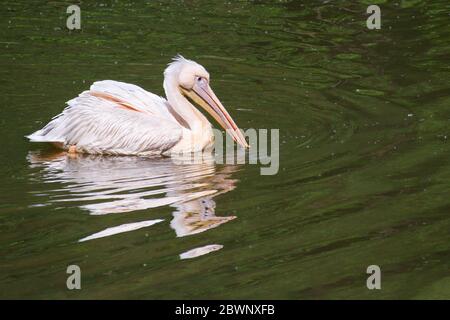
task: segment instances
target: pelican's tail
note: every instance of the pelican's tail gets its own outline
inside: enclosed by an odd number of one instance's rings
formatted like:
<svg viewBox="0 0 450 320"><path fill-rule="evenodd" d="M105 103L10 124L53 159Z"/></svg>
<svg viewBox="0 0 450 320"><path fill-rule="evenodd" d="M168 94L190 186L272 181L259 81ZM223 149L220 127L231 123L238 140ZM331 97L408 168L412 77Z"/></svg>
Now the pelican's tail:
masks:
<svg viewBox="0 0 450 320"><path fill-rule="evenodd" d="M34 133L31 134L24 137L28 138L30 142L49 143L61 148L64 148L65 143L65 139L59 136L55 135L55 130L54 130L57 125L58 119L60 115L58 115L43 128L34 132Z"/></svg>
<svg viewBox="0 0 450 320"><path fill-rule="evenodd" d="M25 137L29 139L30 142L39 142L58 143L63 143L65 142L64 139L58 138L53 137L45 135L43 129L41 129L29 135L25 136Z"/></svg>

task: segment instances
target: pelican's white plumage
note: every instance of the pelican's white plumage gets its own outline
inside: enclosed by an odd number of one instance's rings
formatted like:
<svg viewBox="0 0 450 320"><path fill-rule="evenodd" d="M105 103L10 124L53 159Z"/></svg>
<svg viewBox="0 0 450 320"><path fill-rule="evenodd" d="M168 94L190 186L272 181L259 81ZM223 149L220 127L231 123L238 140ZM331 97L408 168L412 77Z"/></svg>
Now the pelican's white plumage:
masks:
<svg viewBox="0 0 450 320"><path fill-rule="evenodd" d="M173 152L191 152L200 151L212 145L213 139L211 124L191 103L186 97L190 98L208 111L233 137L240 145L247 146L242 134L223 106L209 87L209 75L203 67L195 62L179 56L164 71L164 84L167 100L135 85L109 80L95 82L88 91L84 91L77 97L67 102L67 107L43 128L28 136L32 142L49 142L68 150L75 147L77 152L97 154L137 155L166 154Z"/></svg>

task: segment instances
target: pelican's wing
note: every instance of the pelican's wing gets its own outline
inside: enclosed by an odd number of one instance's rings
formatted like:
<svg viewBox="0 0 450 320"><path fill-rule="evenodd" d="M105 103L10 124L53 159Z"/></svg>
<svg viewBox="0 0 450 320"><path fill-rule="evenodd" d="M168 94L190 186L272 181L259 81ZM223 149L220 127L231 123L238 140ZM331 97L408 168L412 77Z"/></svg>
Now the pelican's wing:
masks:
<svg viewBox="0 0 450 320"><path fill-rule="evenodd" d="M175 121L176 121L168 110L168 106L167 101L163 98L145 90L138 86L132 84L110 80L104 80L102 81L97 81L91 85L90 90L94 95L97 94L106 98L111 98L120 103L124 103L129 107L135 110L151 114Z"/></svg>
<svg viewBox="0 0 450 320"><path fill-rule="evenodd" d="M108 92L108 96L97 95L98 91L85 91L76 98L67 102L68 106L61 114L56 117L42 129L28 136L31 141L59 143L64 149L71 145L76 145L77 150L88 153L121 154L156 154L161 153L173 147L182 138L182 127L170 117L164 117L164 111L161 111L166 100L148 93L152 100L141 101L132 95L118 97L114 92ZM144 94L144 90L140 88L139 94ZM147 107L147 111L138 109ZM137 100L130 99L131 96Z"/></svg>

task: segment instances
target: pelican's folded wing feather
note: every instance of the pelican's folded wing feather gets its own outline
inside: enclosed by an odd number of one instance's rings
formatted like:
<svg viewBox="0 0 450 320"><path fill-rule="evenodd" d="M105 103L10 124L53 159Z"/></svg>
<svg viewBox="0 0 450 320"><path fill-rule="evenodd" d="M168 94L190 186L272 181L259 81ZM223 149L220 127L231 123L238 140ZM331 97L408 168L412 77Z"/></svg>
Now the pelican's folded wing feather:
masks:
<svg viewBox="0 0 450 320"><path fill-rule="evenodd" d="M78 151L90 153L105 154L159 154L173 147L182 138L182 131L181 126L170 118L164 118L162 111L157 115L152 112L147 113L126 108L115 100L107 99L92 94L92 91L85 91L76 98L68 101L68 105L61 114L57 116L42 129L28 136L31 141L40 142L50 142L62 144L63 149L75 144ZM120 99L133 106L137 102L121 96ZM109 93L115 97L114 91Z"/></svg>
<svg viewBox="0 0 450 320"><path fill-rule="evenodd" d="M155 115L167 119L175 120L172 115L168 110L168 105L166 99L147 91L140 87L132 84L111 80L104 80L102 81L98 81L93 83L90 88L91 93L98 93L113 97L120 101L124 101L129 106L135 110Z"/></svg>

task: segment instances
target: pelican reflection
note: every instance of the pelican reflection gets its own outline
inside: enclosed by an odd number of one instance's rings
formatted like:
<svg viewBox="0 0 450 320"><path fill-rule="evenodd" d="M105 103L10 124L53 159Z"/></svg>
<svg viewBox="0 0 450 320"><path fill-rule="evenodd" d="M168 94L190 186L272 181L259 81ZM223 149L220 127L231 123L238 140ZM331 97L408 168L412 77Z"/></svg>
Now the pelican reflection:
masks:
<svg viewBox="0 0 450 320"><path fill-rule="evenodd" d="M173 215L170 225L178 237L196 234L214 228L235 218L235 216L216 216L214 197L234 189L237 180L231 179L231 174L237 170L237 166L216 166L213 157L197 164L175 164L171 158L158 158L99 156L56 152L48 153L34 151L29 153L27 157L31 167L40 169L33 173L31 178L57 187L46 190L46 201L37 205L56 205L63 202L71 203L87 211L92 215L102 215L129 212L167 206L174 207ZM111 227L80 239L80 241L86 241L131 231L150 226L163 221L164 216L159 219L131 222L123 225ZM35 195L43 195L41 190Z"/></svg>

